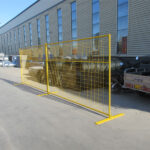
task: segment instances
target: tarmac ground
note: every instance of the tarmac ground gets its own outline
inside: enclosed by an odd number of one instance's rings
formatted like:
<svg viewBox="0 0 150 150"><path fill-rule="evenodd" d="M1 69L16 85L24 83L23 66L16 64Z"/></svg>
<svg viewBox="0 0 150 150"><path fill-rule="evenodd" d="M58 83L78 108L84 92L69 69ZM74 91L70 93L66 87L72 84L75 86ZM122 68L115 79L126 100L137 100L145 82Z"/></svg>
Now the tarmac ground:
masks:
<svg viewBox="0 0 150 150"><path fill-rule="evenodd" d="M51 95L42 97L37 96L40 92L32 88L25 85L14 86L15 83L20 83L20 68L0 68L0 150L148 150L150 147L150 96L139 97L135 92L124 91L118 94L112 94L112 110L113 114L121 113L125 113L125 116L111 121L101 125L97 126L95 122L102 119L102 116L78 106L67 102Z"/></svg>

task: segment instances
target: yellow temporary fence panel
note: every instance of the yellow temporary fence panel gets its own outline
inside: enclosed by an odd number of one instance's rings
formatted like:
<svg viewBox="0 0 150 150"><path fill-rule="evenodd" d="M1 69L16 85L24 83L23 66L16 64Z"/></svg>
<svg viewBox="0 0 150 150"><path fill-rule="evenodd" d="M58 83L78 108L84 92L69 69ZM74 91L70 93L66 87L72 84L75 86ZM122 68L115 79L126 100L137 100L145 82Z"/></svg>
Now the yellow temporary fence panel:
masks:
<svg viewBox="0 0 150 150"><path fill-rule="evenodd" d="M21 79L22 83L33 87L35 88L46 92L47 90L46 70L45 65L45 46L35 46L33 47L24 49L20 49L20 57L21 75Z"/></svg>
<svg viewBox="0 0 150 150"><path fill-rule="evenodd" d="M108 117L107 119L97 122L96 124L100 124L121 116L124 114L120 114L115 116L111 116L111 34L94 37L69 41L62 42L49 44L45 44L44 46L37 46L25 49L20 50L21 74L22 83L28 85L46 92L47 93L41 95L51 94L64 99L68 101L79 105L97 112L102 114Z"/></svg>

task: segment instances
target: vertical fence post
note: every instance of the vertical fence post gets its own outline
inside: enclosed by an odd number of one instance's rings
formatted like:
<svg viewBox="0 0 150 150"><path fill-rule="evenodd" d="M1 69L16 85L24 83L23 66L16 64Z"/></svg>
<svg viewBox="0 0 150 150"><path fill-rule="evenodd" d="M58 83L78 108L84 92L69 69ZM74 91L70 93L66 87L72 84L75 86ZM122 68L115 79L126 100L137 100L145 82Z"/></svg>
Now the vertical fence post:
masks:
<svg viewBox="0 0 150 150"><path fill-rule="evenodd" d="M108 37L109 43L109 117L111 117L111 35L110 33Z"/></svg>
<svg viewBox="0 0 150 150"><path fill-rule="evenodd" d="M49 71L48 66L48 46L46 42L45 44L45 58L46 72L46 76L47 90L47 94L50 93L49 86L49 73L48 69Z"/></svg>

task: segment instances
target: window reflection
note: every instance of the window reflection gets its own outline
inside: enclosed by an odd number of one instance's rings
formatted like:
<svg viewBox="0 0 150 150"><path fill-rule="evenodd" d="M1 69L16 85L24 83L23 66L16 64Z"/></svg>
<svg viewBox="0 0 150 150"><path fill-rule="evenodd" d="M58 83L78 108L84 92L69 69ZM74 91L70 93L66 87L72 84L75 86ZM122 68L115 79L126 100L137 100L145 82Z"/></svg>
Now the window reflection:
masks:
<svg viewBox="0 0 150 150"><path fill-rule="evenodd" d="M32 25L33 24L29 23L29 28L30 40L30 46L32 46Z"/></svg>
<svg viewBox="0 0 150 150"><path fill-rule="evenodd" d="M38 18L37 23L37 28L38 40L38 45L42 44L41 43L40 28L40 20Z"/></svg>
<svg viewBox="0 0 150 150"><path fill-rule="evenodd" d="M46 32L46 39L47 43L50 43L50 33L49 20L49 16L47 15L46 14L45 18Z"/></svg>
<svg viewBox="0 0 150 150"><path fill-rule="evenodd" d="M71 9L72 21L71 19L72 25L72 38L73 40L77 38L77 21L76 17L77 19L76 14L76 2L72 2L71 5Z"/></svg>
<svg viewBox="0 0 150 150"><path fill-rule="evenodd" d="M24 45L26 48L27 44L26 33L26 29L24 25L23 27L24 33Z"/></svg>
<svg viewBox="0 0 150 150"><path fill-rule="evenodd" d="M18 27L18 44L19 48L21 48L20 37L21 39L20 33L20 29Z"/></svg>
<svg viewBox="0 0 150 150"><path fill-rule="evenodd" d="M126 54L127 52L127 44L128 28L128 0L118 0L118 37L117 52L119 54Z"/></svg>
<svg viewBox="0 0 150 150"><path fill-rule="evenodd" d="M63 40L62 31L62 10L60 9L57 10L58 20L58 40L61 41Z"/></svg>
<svg viewBox="0 0 150 150"><path fill-rule="evenodd" d="M100 9L99 4L100 6L99 1L100 0L92 0L92 13L93 21L92 19L93 29L93 36L98 36L100 32ZM96 39L93 39L93 49L95 52L98 48L98 43Z"/></svg>
<svg viewBox="0 0 150 150"><path fill-rule="evenodd" d="M95 36L99 35L100 29L100 19L99 12L100 14L99 0L93 0L92 3L92 9L93 23L93 36Z"/></svg>

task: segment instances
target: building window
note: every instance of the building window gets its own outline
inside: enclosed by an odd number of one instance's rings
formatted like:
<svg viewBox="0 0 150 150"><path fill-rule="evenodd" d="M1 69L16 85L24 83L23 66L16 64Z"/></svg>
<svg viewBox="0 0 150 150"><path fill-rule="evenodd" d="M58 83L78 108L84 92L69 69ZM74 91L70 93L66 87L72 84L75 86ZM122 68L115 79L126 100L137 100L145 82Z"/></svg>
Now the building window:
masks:
<svg viewBox="0 0 150 150"><path fill-rule="evenodd" d="M7 52L9 48L9 39L8 34L7 32L6 36L7 48Z"/></svg>
<svg viewBox="0 0 150 150"><path fill-rule="evenodd" d="M4 36L4 49L6 52L6 46L5 35Z"/></svg>
<svg viewBox="0 0 150 150"><path fill-rule="evenodd" d="M0 36L0 54L2 51L2 36Z"/></svg>
<svg viewBox="0 0 150 150"><path fill-rule="evenodd" d="M60 9L59 8L57 12L58 18L58 40L59 42L63 40L62 29L62 10Z"/></svg>
<svg viewBox="0 0 150 150"><path fill-rule="evenodd" d="M37 29L38 41L38 45L41 45L41 41L40 28L40 20L38 18L37 23Z"/></svg>
<svg viewBox="0 0 150 150"><path fill-rule="evenodd" d="M23 27L24 33L24 45L26 48L27 44L26 33L26 29L24 25Z"/></svg>
<svg viewBox="0 0 150 150"><path fill-rule="evenodd" d="M126 54L127 52L127 44L128 28L128 0L118 0L118 32L117 47L117 53L120 54Z"/></svg>
<svg viewBox="0 0 150 150"><path fill-rule="evenodd" d="M72 19L71 17L72 21L71 19L72 31L72 38L73 40L77 38L77 21L76 8L76 2L72 2L74 3L71 3L71 13Z"/></svg>
<svg viewBox="0 0 150 150"><path fill-rule="evenodd" d="M99 5L99 0L92 0L92 14L93 20L92 18L93 28L93 36L98 36L100 32L100 5L99 7L100 3Z"/></svg>
<svg viewBox="0 0 150 150"><path fill-rule="evenodd" d="M19 48L21 48L20 39L20 29L18 29L18 44Z"/></svg>
<svg viewBox="0 0 150 150"><path fill-rule="evenodd" d="M49 20L49 16L47 15L46 14L45 19L46 33L46 39L47 43L50 43L50 31Z"/></svg>
<svg viewBox="0 0 150 150"><path fill-rule="evenodd" d="M5 34L4 36L6 44L5 42L5 51L8 51L8 46L7 35L9 34Z"/></svg>
<svg viewBox="0 0 150 150"><path fill-rule="evenodd" d="M14 46L16 52L16 31L14 31Z"/></svg>
<svg viewBox="0 0 150 150"><path fill-rule="evenodd" d="M29 23L29 34L30 38L29 36L30 42L30 46L32 46L32 25L33 24Z"/></svg>
<svg viewBox="0 0 150 150"><path fill-rule="evenodd" d="M4 53L4 46L3 35L2 37L2 49ZM6 52L5 53L6 55Z"/></svg>
<svg viewBox="0 0 150 150"><path fill-rule="evenodd" d="M14 31L14 43L16 43L16 31Z"/></svg>
<svg viewBox="0 0 150 150"><path fill-rule="evenodd" d="M9 54L11 54L12 50L12 36L10 31L10 49Z"/></svg>

